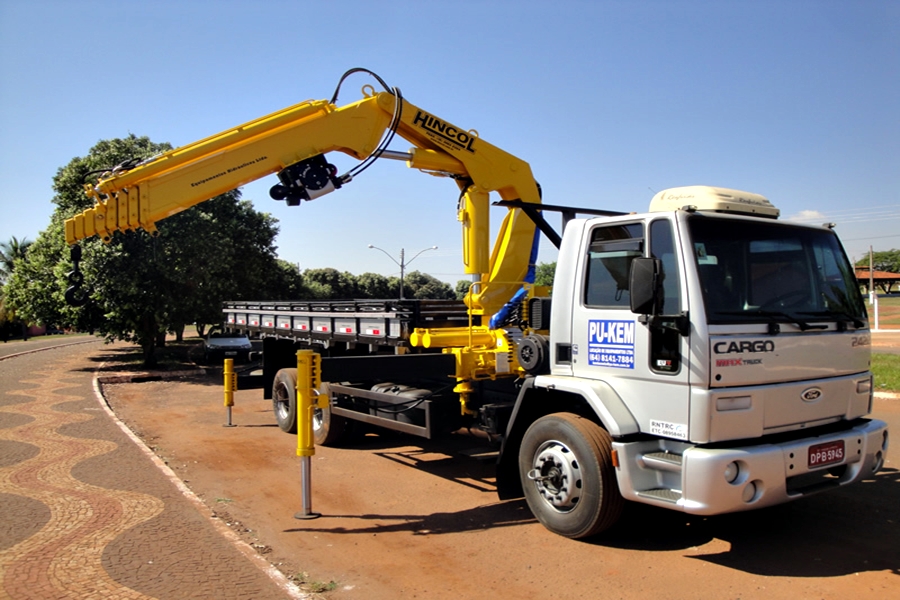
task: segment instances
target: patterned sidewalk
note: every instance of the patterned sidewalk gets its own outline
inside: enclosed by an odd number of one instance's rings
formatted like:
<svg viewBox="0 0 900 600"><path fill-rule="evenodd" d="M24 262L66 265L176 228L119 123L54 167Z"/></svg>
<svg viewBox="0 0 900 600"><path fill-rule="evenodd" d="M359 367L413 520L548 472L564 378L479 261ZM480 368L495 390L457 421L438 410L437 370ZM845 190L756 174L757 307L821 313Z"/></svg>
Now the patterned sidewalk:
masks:
<svg viewBox="0 0 900 600"><path fill-rule="evenodd" d="M92 354L98 354L98 345L85 344L73 348L50 350L0 361L0 586L0 598L20 599L151 598L279 599L304 597L248 548L211 523L196 500L189 499L99 403L94 391Z"/></svg>

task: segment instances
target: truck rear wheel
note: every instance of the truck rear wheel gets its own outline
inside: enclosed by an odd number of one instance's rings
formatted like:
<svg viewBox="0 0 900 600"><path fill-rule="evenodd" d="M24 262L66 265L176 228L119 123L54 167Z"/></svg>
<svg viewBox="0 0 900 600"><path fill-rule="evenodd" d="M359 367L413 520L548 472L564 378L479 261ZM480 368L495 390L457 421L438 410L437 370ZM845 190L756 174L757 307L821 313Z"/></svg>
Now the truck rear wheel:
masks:
<svg viewBox="0 0 900 600"><path fill-rule="evenodd" d="M571 413L556 413L541 418L534 422L525 433L519 453L519 470L527 503L535 516L550 531L569 538L580 539L602 532L612 526L622 514L624 501L618 489L611 454L611 436L596 423Z"/></svg>
<svg viewBox="0 0 900 600"><path fill-rule="evenodd" d="M297 433L297 400L296 395L297 371L294 367L278 370L274 379L272 394L274 412L278 425L284 432L293 434ZM332 415L330 407L323 409L315 408L313 416L313 435L315 444L325 446L336 445L347 438L352 432L353 423L343 417ZM328 393L328 384L324 384L320 393Z"/></svg>
<svg viewBox="0 0 900 600"><path fill-rule="evenodd" d="M316 408L313 415L313 435L315 444L325 446L335 446L346 440L352 433L354 422L340 416L332 415L330 402L328 407L322 409ZM321 394L330 394L327 382L325 383L320 391Z"/></svg>
<svg viewBox="0 0 900 600"><path fill-rule="evenodd" d="M273 382L272 395L274 413L278 425L282 431L293 434L297 432L297 409L296 400L297 368L285 368L278 371Z"/></svg>

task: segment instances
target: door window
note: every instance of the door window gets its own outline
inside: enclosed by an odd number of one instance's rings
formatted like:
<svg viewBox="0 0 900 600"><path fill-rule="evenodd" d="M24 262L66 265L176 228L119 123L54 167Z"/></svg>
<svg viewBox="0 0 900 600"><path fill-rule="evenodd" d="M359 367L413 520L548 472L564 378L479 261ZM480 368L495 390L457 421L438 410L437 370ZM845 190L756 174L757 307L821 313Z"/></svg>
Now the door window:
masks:
<svg viewBox="0 0 900 600"><path fill-rule="evenodd" d="M643 256L644 246L643 223L621 225L598 227L592 231L589 249L584 301L587 306L599 308L617 308L628 309L630 305L629 284L629 277L632 259Z"/></svg>

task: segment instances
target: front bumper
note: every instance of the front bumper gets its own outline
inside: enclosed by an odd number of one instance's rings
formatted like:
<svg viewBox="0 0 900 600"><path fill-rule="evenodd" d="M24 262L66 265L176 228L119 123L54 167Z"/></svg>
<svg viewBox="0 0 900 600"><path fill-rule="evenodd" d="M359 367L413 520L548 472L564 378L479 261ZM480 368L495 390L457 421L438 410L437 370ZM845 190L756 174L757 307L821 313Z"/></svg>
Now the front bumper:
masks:
<svg viewBox="0 0 900 600"><path fill-rule="evenodd" d="M782 437L773 442L735 447L699 447L686 444L673 444L671 440L656 440L613 444L619 455L618 483L623 496L631 500L668 507L694 514L709 515L742 511L784 503L804 496L852 483L873 475L883 466L888 446L887 425L882 421L861 419L847 429L789 439ZM809 466L810 448L843 441L842 459L819 466ZM653 458L663 454L679 460L660 461Z"/></svg>

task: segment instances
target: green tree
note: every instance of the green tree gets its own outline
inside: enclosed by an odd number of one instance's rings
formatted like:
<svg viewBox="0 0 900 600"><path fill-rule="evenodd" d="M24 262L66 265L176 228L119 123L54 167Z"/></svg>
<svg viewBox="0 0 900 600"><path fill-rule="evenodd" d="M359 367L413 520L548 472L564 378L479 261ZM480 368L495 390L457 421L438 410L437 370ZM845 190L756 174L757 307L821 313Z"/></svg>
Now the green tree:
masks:
<svg viewBox="0 0 900 600"><path fill-rule="evenodd" d="M884 271L894 273L900 273L900 250L896 249L892 249L887 251L872 252L872 263L875 271ZM868 254L857 261L855 266L868 269L870 264Z"/></svg>
<svg viewBox="0 0 900 600"><path fill-rule="evenodd" d="M58 208L51 217L50 226L40 233L29 249L25 260L19 261L16 269L4 288L8 305L15 310L19 317L28 322L71 327L84 331L94 331L104 315L96 304L91 304L79 310L67 305L64 298L64 292L68 285L66 275L72 268L64 237L64 215Z"/></svg>
<svg viewBox="0 0 900 600"><path fill-rule="evenodd" d="M456 294L455 295L456 299L460 300L464 300L470 289L473 282L467 279L465 280L458 280L455 289Z"/></svg>
<svg viewBox="0 0 900 600"><path fill-rule="evenodd" d="M11 324L15 317L15 313L7 307L4 295L0 293L0 340L1 339L6 342L10 334ZM0 292L2 291L0 287Z"/></svg>
<svg viewBox="0 0 900 600"><path fill-rule="evenodd" d="M398 281L393 281L387 277L376 273L366 272L357 277L357 287L360 298L375 299L390 299L398 297L399 292Z"/></svg>
<svg viewBox="0 0 900 600"><path fill-rule="evenodd" d="M21 329L22 325L14 310L6 299L5 284L16 268L25 258L31 243L27 238L19 239L14 236L7 242L0 242L0 338L6 341L12 331Z"/></svg>
<svg viewBox="0 0 900 600"><path fill-rule="evenodd" d="M259 295L280 293L289 278L275 257L274 242L278 230L275 218L255 211L249 203L240 200L240 191L232 191L158 223L159 235L155 237L143 231L118 232L107 245L94 238L82 242L83 258L81 266L91 301L78 311L66 305L63 298L68 273L72 268L63 236L63 220L92 205L81 184L91 172L112 167L127 160L151 156L171 148L166 144L155 144L145 137L130 136L124 139L100 141L85 157L75 158L57 173L54 182L56 208L49 227L37 238L25 261L19 263L8 287L12 304L21 314L37 322L70 325L102 333L108 340L127 340L141 345L146 365L153 365L158 341L168 331L181 331L187 322L221 322L221 302L226 299L241 299L244 294Z"/></svg>
<svg viewBox="0 0 900 600"><path fill-rule="evenodd" d="M275 254L275 240L278 230L277 221L269 215L255 211L249 202L240 200L240 192L235 190L181 212L159 224L161 234L156 242L164 241L154 258L162 263L167 270L165 276L181 301L175 304L168 318L173 331L190 323L212 324L222 322L221 304L223 300L268 299L276 300L289 298L292 289L298 285L299 274L292 264L279 262Z"/></svg>
<svg viewBox="0 0 900 600"><path fill-rule="evenodd" d="M304 281L312 293L314 298L340 300L346 300L353 299L359 296L356 276L348 272L341 272L332 268L321 268L317 269L307 269L303 274Z"/></svg>
<svg viewBox="0 0 900 600"><path fill-rule="evenodd" d="M556 262L550 263L539 263L536 268L535 279L535 285L548 286L552 287L554 279L556 267Z"/></svg>
<svg viewBox="0 0 900 600"><path fill-rule="evenodd" d="M32 242L24 238L21 241L14 236L7 242L0 242L0 286L2 286L15 269L16 261L24 259Z"/></svg>
<svg viewBox="0 0 900 600"><path fill-rule="evenodd" d="M404 298L427 299L456 299L456 292L450 285L430 275L416 271L406 274L404 282Z"/></svg>
<svg viewBox="0 0 900 600"><path fill-rule="evenodd" d="M266 297L275 300L281 300L304 299L310 297L310 293L298 265L282 259L276 259L276 271L273 273L273 277L269 278L269 282L272 287L271 296Z"/></svg>
<svg viewBox="0 0 900 600"><path fill-rule="evenodd" d="M874 271L881 271L893 273L900 273L900 250L896 249L892 249L888 251L880 251L872 253L872 259L871 263ZM868 270L870 266L870 257L867 255L855 262L856 267ZM894 283L893 281L887 281L880 284L885 293L889 293ZM865 285L868 289L868 280L866 280Z"/></svg>

